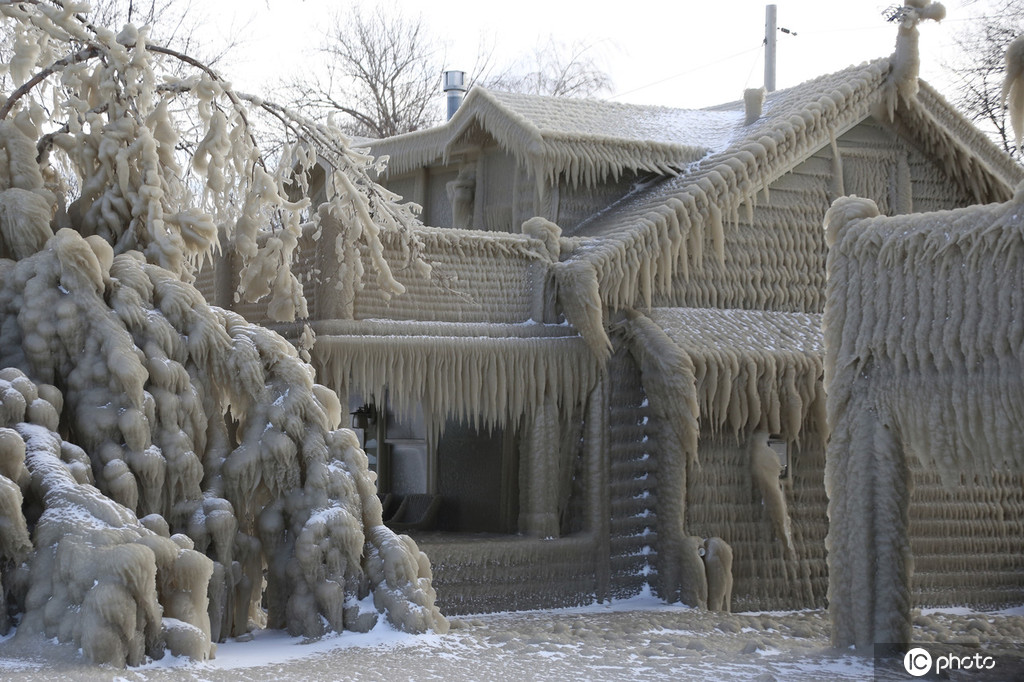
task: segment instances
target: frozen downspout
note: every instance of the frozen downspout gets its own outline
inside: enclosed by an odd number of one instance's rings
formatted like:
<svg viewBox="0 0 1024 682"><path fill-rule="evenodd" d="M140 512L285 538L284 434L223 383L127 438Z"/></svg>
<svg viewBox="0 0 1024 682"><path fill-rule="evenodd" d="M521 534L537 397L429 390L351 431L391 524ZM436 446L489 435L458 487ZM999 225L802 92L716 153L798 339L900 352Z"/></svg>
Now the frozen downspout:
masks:
<svg viewBox="0 0 1024 682"><path fill-rule="evenodd" d="M443 90L447 96L447 120L450 120L461 104L467 91L465 83L465 71L445 71L443 74Z"/></svg>
<svg viewBox="0 0 1024 682"><path fill-rule="evenodd" d="M777 23L777 6L774 4L768 4L766 8L764 82L764 87L767 92L773 92L776 88L776 45Z"/></svg>

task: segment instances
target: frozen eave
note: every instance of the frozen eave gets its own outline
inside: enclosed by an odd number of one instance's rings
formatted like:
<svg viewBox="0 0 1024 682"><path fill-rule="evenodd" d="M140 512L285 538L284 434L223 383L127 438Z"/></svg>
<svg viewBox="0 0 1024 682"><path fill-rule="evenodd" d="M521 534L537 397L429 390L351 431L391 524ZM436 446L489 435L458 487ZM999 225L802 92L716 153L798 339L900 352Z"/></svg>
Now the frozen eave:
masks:
<svg viewBox="0 0 1024 682"><path fill-rule="evenodd" d="M381 320L333 324L319 332L311 360L322 376L333 377L333 385L349 387L362 395L383 395L386 386L393 409L404 414L417 405L428 406L430 421L440 427L447 418L462 419L481 426L513 424L550 399L567 412L584 403L602 371L597 360L571 326L538 324L504 325L390 322Z"/></svg>
<svg viewBox="0 0 1024 682"><path fill-rule="evenodd" d="M503 149L548 182L564 177L571 184L591 185L609 178L616 178L625 171L648 172L670 175L707 155L726 148L741 125L743 114L739 111L697 111L599 101L491 92L483 88L474 88L452 120L437 128L394 137L373 143L373 154L389 156L388 173L400 174L445 160L474 130L483 129Z"/></svg>

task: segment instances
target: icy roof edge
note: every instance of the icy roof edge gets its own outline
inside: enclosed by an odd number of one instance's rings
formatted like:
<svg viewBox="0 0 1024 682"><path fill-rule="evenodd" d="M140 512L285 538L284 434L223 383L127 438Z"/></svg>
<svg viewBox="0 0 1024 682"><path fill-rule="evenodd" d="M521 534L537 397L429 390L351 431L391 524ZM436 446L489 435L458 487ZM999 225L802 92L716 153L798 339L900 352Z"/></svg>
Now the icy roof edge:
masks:
<svg viewBox="0 0 1024 682"><path fill-rule="evenodd" d="M602 308L622 309L639 303L650 307L654 292L666 290L677 273L686 274L689 258L704 259L705 240L721 259L723 222L735 215L741 205L808 156L872 114L881 112L880 107L894 86L890 76L892 58L883 58L774 93L766 104L765 114L725 151L708 157L684 176L659 183L584 224L576 235L596 238L554 267L560 298L573 324L581 329L598 355L606 355L609 343L601 320ZM899 98L895 121L907 136L918 141L960 182L982 202L1006 199L1024 172L929 87L922 83L921 98Z"/></svg>
<svg viewBox="0 0 1024 682"><path fill-rule="evenodd" d="M572 323L580 329L598 357L608 354L609 340L602 324L602 310L627 308L640 301L649 309L655 290L667 290L678 271L686 276L689 259L703 260L705 240L718 258L724 258L723 224L747 201L802 159L833 140L837 134L867 117L878 101L890 73L890 60L886 58L818 78L772 95L761 119L746 128L746 134L723 152L709 156L684 177L664 182L615 210L607 212L581 234L603 237L553 267L560 300Z"/></svg>
<svg viewBox="0 0 1024 682"><path fill-rule="evenodd" d="M446 160L459 151L459 143L476 128L486 131L500 147L514 156L520 164L531 167L540 179L552 182L562 174L574 185L592 186L610 177L617 178L625 171L652 172L664 175L674 175L676 171L714 151L711 147L722 147L729 141L721 135L721 126L714 126L718 139L674 142L645 139L642 130L633 135L618 134L625 128L608 129L607 134L541 127L527 115L517 110L507 95L500 97L485 88L475 86L450 121L438 127L370 142L372 154L389 156L387 172L393 176ZM567 100L574 107L587 107L601 113L607 110L662 117L677 115L684 121L686 117L700 116L741 117L738 112L711 112L704 110L675 110L664 107L647 107L589 100ZM525 102L556 103L562 98L515 95L512 100L521 99Z"/></svg>

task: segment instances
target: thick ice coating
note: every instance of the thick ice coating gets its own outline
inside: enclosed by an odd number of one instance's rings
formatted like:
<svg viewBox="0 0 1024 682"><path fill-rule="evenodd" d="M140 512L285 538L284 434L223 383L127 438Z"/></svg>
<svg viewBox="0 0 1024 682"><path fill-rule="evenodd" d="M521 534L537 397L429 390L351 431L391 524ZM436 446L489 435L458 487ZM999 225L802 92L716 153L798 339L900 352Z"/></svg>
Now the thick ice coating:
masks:
<svg viewBox="0 0 1024 682"><path fill-rule="evenodd" d="M1006 69L1001 95L1002 104L1008 108L1016 144L1019 150L1024 134L1024 36L1019 36L1008 46L1005 57Z"/></svg>
<svg viewBox="0 0 1024 682"><path fill-rule="evenodd" d="M290 132L281 172L269 170L251 135L246 107L228 83L196 61L147 44L148 27L126 26L119 34L90 23L83 3L0 3L0 22L19 35L9 69L14 82L28 85L0 99L0 576L5 608L0 609L0 634L18 624L18 637L41 635L73 643L92 661L125 666L170 652L202 660L214 654L215 642L265 626L311 637L346 628L369 629L381 613L400 629L446 631L447 622L434 605L429 563L413 542L384 528L372 475L352 433L336 430L342 413L337 395L314 383L314 370L283 337L209 304L190 283L199 265L225 246L242 262L238 296L265 298L276 320L306 315L302 288L289 268L307 199L287 200L288 173L317 163L311 144L323 145L334 171L326 210L352 228L341 252L357 243L379 256L381 228L399 232L412 225L412 212L370 180L375 160L351 150L335 130L273 110ZM165 78L157 74L171 55L197 69L189 78ZM385 291L396 290L383 257L375 259ZM191 113L186 126L174 119L183 109ZM360 606L372 593L376 611Z"/></svg>
<svg viewBox="0 0 1024 682"><path fill-rule="evenodd" d="M373 625L351 608L372 592L379 610L398 627L413 632L446 630L447 624L434 605L429 563L412 541L385 528L367 461L351 432L333 430L338 405L322 402L328 391L314 384L312 371L284 339L229 312L209 307L194 288L132 254L98 258L89 241L66 229L52 238L44 251L16 262L0 261L0 333L5 338L0 363L7 367L0 382L0 522L3 526L4 588L24 615L19 629L76 642L93 661L136 664L167 649L201 659L212 654L214 641L266 625L309 637L355 625L363 629ZM61 379L63 395L40 382Z"/></svg>
<svg viewBox="0 0 1024 682"><path fill-rule="evenodd" d="M908 537L908 503L912 478L908 462L916 458L925 469L937 471L948 488L959 484L962 474L978 477L997 492L1022 465L1021 437L1024 431L1021 359L1024 346L1024 214L1020 187L1013 201L919 215L881 217L871 202L856 198L838 199L826 219L834 239L829 254L828 302L824 318L829 423L833 425L826 462L825 483L829 496L829 600L834 644L869 651L875 642L909 642L913 558ZM971 589L982 590L989 580L988 571L972 569Z"/></svg>

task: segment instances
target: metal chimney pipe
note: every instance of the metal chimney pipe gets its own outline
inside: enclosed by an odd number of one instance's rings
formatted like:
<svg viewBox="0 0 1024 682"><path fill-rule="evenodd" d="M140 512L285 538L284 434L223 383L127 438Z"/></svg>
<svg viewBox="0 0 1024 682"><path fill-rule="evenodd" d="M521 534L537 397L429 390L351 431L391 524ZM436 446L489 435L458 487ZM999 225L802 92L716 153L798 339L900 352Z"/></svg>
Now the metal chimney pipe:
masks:
<svg viewBox="0 0 1024 682"><path fill-rule="evenodd" d="M447 96L447 120L450 120L461 104L467 91L465 83L465 72L452 70L443 72L443 90Z"/></svg>
<svg viewBox="0 0 1024 682"><path fill-rule="evenodd" d="M777 25L777 6L769 3L766 7L765 48L764 79L764 87L767 92L773 92L776 88L776 47Z"/></svg>

